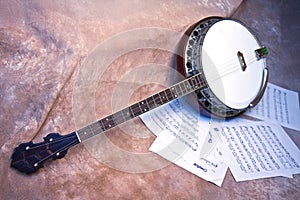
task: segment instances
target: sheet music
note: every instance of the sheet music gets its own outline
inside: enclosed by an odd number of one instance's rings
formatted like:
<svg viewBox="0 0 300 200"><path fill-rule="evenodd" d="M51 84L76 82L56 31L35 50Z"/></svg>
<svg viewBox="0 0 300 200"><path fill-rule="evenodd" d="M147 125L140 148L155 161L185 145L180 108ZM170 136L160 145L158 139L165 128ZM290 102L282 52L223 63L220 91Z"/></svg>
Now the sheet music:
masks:
<svg viewBox="0 0 300 200"><path fill-rule="evenodd" d="M299 126L296 122L300 116L298 94L292 91L286 90L269 83L261 103L257 107L246 113L248 115L269 121L270 122L262 121L256 122L237 117L227 121L216 121L212 122L211 119L201 116L198 111L193 110L182 98L173 101L163 106L142 115L141 118L145 124L157 137L149 149L190 172L198 176L219 186L222 184L228 165L236 181L242 181L268 177L280 176L291 177L296 173L300 173L300 152L298 148L281 127L270 123L271 120L291 128L298 128Z"/></svg>
<svg viewBox="0 0 300 200"><path fill-rule="evenodd" d="M280 126L272 124L268 124L262 121L258 122L245 121L239 124L230 122L223 124L222 128L216 126L213 131L220 134L223 144L223 151L226 155L225 158L236 181L242 181L268 177L281 176L292 177L293 174L300 173L300 152L298 148Z"/></svg>
<svg viewBox="0 0 300 200"><path fill-rule="evenodd" d="M272 121L280 124L286 127L298 130L300 130L300 117L299 100L298 93L293 91L282 88L270 83L268 83L265 93L259 104L252 109L246 112L245 114L254 117L264 120L268 121Z"/></svg>
<svg viewBox="0 0 300 200"><path fill-rule="evenodd" d="M149 150L156 153L198 176L219 186L221 186L228 167L224 161L223 163L223 155L220 151L220 147L219 146L220 140L217 134L214 134L209 131L211 126L210 119L199 115L199 113L195 111L180 99L180 100L177 99L161 107L141 116L141 118L145 124L157 137L151 146Z"/></svg>
<svg viewBox="0 0 300 200"><path fill-rule="evenodd" d="M149 150L156 153L186 170L196 175L205 180L213 183L219 186L221 186L225 176L228 167L226 163L222 161L223 160L223 155L220 151L219 142L215 147L209 154L204 157L192 157L188 156L188 152L180 156L170 145L166 144L162 138L157 138L151 146Z"/></svg>

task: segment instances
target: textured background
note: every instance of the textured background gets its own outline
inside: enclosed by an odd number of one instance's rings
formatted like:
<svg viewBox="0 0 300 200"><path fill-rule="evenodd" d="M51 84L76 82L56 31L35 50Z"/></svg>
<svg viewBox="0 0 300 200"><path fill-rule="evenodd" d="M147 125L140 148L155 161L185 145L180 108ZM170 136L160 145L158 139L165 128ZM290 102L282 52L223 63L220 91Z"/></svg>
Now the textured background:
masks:
<svg viewBox="0 0 300 200"><path fill-rule="evenodd" d="M243 21L256 32L261 41L270 51L267 62L270 69L270 82L286 88L300 92L299 62L299 31L300 7L296 0L292 1L275 0L269 1L258 0L196 1L183 0L157 1L74 1L38 1L0 0L0 105L1 109L0 120L1 129L0 175L1 179L0 192L0 199L113 199L117 198L130 199L218 199L244 198L271 199L296 199L300 194L300 175L295 175L293 179L279 177L236 183L229 171L221 188L205 181L172 164L159 160L165 165L162 169L140 174L122 172L109 167L93 157L86 149L84 145L79 145L69 151L66 158L48 164L37 173L30 176L23 175L10 168L10 157L14 147L20 143L32 140L39 141L50 132L68 133L76 129L72 103L73 90L80 66L91 51L100 43L119 33L136 28L157 27L182 32L190 25L207 16L215 15L224 16L233 16ZM137 66L151 62L171 66L173 55L168 52L157 50L145 49L128 53L117 58L108 68L99 81L96 94L96 114L99 118L111 112L112 91L121 76ZM147 130L139 120L128 123L132 134L126 134L118 128L105 133L115 145L132 152L146 152L154 137L148 132L147 138L133 136L143 131L147 136ZM138 89L132 96L132 101L142 98L161 88L158 84ZM300 146L299 131L285 129L296 144Z"/></svg>

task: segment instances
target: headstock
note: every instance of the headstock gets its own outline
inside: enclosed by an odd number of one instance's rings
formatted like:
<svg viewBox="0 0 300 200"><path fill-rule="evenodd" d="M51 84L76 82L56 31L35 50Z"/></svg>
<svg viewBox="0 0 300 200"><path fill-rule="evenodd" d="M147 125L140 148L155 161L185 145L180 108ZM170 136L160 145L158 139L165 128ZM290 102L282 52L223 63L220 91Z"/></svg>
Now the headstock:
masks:
<svg viewBox="0 0 300 200"><path fill-rule="evenodd" d="M35 172L39 169L43 167L44 162L50 158L54 160L63 158L66 154L68 149L73 146L79 143L78 137L75 132L63 136L57 133L51 133L44 137L44 141L39 143L34 143L31 141L27 143L23 143L16 147L12 155L11 160L11 167L12 167L23 173L30 174Z"/></svg>

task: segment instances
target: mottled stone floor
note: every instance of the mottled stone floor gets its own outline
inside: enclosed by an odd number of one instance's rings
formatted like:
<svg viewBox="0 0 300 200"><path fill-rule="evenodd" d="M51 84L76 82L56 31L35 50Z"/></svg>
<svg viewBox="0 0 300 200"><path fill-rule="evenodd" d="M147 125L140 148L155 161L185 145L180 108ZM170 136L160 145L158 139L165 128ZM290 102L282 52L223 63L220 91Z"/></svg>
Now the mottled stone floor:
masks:
<svg viewBox="0 0 300 200"><path fill-rule="evenodd" d="M65 158L51 163L46 163L45 167L35 174L28 176L19 173L9 167L13 148L21 142L39 141L50 132L68 133L88 122L111 113L117 100L124 98L124 103L132 102L142 98L160 89L171 81L169 77L175 53L168 49L168 41L141 41L142 50L126 38L117 43L110 39L114 36L135 29L143 30L146 37L156 34L149 32L155 27L162 30L181 33L190 25L207 16L215 15L222 16L232 16L243 21L256 32L262 43L269 48L270 54L267 61L270 69L270 82L286 88L300 92L299 47L300 14L299 4L296 0L282 1L229 0L197 1L180 0L162 1L138 1L128 2L119 0L113 1L35 1L1 0L0 5L0 121L1 129L0 175L1 179L0 190L0 199L176 199L297 199L300 194L300 175L295 175L293 179L279 177L236 183L228 170L222 188L209 183L147 151L154 137L138 119L107 132L106 135L114 146L125 150L134 155L144 154L151 162L137 159L137 163L128 163L129 171L136 168L149 169L143 173L129 173L114 166L109 166L102 160L97 159L86 149L85 144L80 144L70 150ZM94 55L98 60L109 61L111 55L113 61L101 68L103 74L90 73L86 80L94 80L93 90L87 90L85 95L78 103L76 89L81 88L87 81L78 79L81 75L82 66L102 63L85 63L85 59L90 56L93 49L109 40L116 47L129 46L132 50L117 54L113 51L106 50L101 58ZM137 68L147 68L148 63L153 63L159 68L171 67L167 70L155 70L148 72L153 78L148 84L138 87L142 80L138 77L132 76L130 80L137 84L127 100L124 96L129 86L123 78ZM299 131L285 129L296 144L300 146ZM117 93L116 87L125 87L124 94ZM144 48L155 42L155 48ZM178 39L175 34L174 38L169 38L172 42ZM91 111L89 106L91 102L95 105ZM103 153L109 154L110 150L103 149ZM163 45L166 49L157 48ZM136 39L142 35L135 35Z"/></svg>

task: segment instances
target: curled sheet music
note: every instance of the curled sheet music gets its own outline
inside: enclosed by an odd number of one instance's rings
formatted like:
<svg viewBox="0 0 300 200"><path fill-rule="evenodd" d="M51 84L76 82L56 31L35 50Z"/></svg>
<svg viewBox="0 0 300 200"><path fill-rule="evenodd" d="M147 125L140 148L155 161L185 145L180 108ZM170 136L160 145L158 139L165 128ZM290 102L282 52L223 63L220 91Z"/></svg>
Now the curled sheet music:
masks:
<svg viewBox="0 0 300 200"><path fill-rule="evenodd" d="M228 167L224 160L219 146L220 140L217 134L210 132L211 123L209 118L202 117L195 111L180 99L181 100L175 100L168 104L141 116L141 118L145 124L157 137L151 146L149 150L154 152L168 160L189 171L198 176L219 186L221 186Z"/></svg>
<svg viewBox="0 0 300 200"><path fill-rule="evenodd" d="M293 174L300 173L300 151L286 133L280 126L263 122L256 122L244 121L244 123L240 122L238 125L236 122L223 124L222 128L216 127L213 129L215 133L219 133L223 143L223 151L226 155L225 157L231 171L236 181L242 181L270 177L279 176L292 177Z"/></svg>
<svg viewBox="0 0 300 200"><path fill-rule="evenodd" d="M247 115L258 118L262 120L271 121L281 124L283 126L297 130L300 130L300 116L299 101L298 94L299 93L282 88L270 83L268 83L266 90L263 97L257 106L250 110L245 113Z"/></svg>

